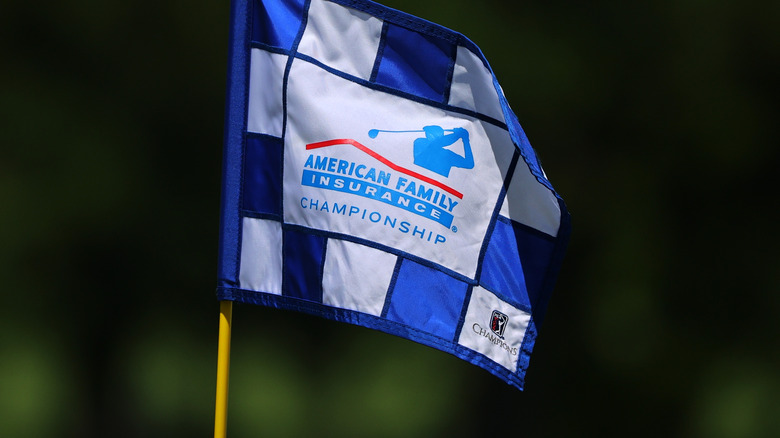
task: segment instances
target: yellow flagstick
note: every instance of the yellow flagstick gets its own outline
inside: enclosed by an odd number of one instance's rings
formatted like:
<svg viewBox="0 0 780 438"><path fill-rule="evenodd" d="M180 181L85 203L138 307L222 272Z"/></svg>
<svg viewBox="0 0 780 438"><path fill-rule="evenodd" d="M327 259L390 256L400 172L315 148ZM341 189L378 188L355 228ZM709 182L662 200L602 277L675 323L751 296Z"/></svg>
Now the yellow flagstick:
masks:
<svg viewBox="0 0 780 438"><path fill-rule="evenodd" d="M219 338L218 351L217 378L216 405L214 438L225 438L227 425L227 407L230 357L230 347L232 316L232 301L222 300L220 304Z"/></svg>

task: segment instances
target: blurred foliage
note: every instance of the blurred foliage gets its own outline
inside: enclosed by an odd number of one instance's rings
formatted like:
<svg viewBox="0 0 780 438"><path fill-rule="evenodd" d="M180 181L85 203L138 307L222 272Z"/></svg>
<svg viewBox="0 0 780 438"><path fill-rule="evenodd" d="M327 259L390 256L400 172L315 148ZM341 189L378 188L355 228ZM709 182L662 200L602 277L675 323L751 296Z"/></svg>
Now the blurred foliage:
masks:
<svg viewBox="0 0 780 438"><path fill-rule="evenodd" d="M777 210L780 50L780 3L751 1L541 2L392 0L389 5L465 33L483 49L552 180L572 211L575 230L532 362L526 393L515 391L483 371L436 351L380 333L303 316L251 306L235 307L229 426L231 436L440 436L520 433L526 436L666 436L723 438L780 436L780 266ZM78 0L44 5L10 0L0 3L0 126L3 141L0 150L0 281L5 304L0 311L0 437L204 436L212 432L218 304L214 301L228 4L175 1L101 2Z"/></svg>

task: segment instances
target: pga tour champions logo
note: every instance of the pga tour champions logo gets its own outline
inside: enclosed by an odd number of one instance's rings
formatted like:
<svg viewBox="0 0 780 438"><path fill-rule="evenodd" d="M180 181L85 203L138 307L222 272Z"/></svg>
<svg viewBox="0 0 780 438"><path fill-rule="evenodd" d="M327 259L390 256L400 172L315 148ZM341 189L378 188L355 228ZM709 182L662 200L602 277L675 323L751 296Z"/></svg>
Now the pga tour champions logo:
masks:
<svg viewBox="0 0 780 438"><path fill-rule="evenodd" d="M476 322L472 324L472 331L479 336L486 338L488 341L504 350L514 357L518 354L518 347L511 347L505 340L504 335L509 322L509 316L497 310L493 310L490 318L488 322L488 327L484 327Z"/></svg>
<svg viewBox="0 0 780 438"><path fill-rule="evenodd" d="M446 242L446 232L457 232L457 226L453 225L454 213L465 196L448 182L452 168L474 169L474 160L467 130L461 127L446 129L436 125L430 125L418 130L389 130L371 129L366 133L370 139L404 135L417 137L407 144L409 165L399 164L384 156L374 144L365 145L353 139L335 139L307 144L305 149L310 152L304 161L301 185L351 195L379 202L374 210L343 202L339 203L306 197L301 198L301 208L369 221L386 226L435 245ZM362 155L361 159L343 159L338 157L338 147L355 147ZM423 220L416 222L409 220L407 215L400 219L383 206L388 206L410 213ZM424 169L438 176L432 177L421 174L416 168ZM456 144L462 145L462 154L453 150Z"/></svg>
<svg viewBox="0 0 780 438"><path fill-rule="evenodd" d="M490 330L502 339L504 338L504 333L508 320L508 316L505 314L494 309L491 316L490 325Z"/></svg>

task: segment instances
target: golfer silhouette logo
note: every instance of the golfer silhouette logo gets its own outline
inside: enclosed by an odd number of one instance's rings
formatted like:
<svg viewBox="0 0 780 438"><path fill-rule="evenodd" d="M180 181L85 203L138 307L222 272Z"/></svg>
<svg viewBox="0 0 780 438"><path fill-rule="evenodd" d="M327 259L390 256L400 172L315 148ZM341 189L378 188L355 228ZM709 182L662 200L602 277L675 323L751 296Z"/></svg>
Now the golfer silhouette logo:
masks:
<svg viewBox="0 0 780 438"><path fill-rule="evenodd" d="M463 128L445 129L437 125L425 126L422 130L393 131L372 129L367 133L371 139L376 138L380 132L395 133L424 133L425 137L415 139L413 144L414 164L448 178L452 167L471 169L475 166L470 144L468 131ZM458 141L462 139L464 155L459 154L447 148Z"/></svg>

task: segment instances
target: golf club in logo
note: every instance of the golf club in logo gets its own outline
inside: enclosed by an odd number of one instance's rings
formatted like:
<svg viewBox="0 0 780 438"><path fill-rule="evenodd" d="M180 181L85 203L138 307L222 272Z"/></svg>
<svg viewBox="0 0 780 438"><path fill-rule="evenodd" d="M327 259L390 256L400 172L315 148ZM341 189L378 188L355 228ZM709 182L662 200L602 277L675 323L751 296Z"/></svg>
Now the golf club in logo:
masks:
<svg viewBox="0 0 780 438"><path fill-rule="evenodd" d="M405 130L399 131L372 129L368 132L369 137L373 139L381 133L424 133L425 137L415 139L413 143L414 164L448 178L452 167L471 169L475 166L470 144L468 131L461 127L450 129L445 129L437 125L424 126L422 130ZM460 139L463 144L464 156L446 148L456 143Z"/></svg>
<svg viewBox="0 0 780 438"><path fill-rule="evenodd" d="M503 339L503 335L505 331L508 320L508 316L505 314L494 309L491 316L490 327L491 331L501 338Z"/></svg>

